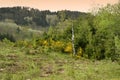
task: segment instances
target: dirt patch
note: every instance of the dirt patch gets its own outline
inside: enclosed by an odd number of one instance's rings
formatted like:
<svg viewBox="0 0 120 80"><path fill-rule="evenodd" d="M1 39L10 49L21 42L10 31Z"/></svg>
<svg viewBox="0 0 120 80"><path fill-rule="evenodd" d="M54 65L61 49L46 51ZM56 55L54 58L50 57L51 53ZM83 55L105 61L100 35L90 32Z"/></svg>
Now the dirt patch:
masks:
<svg viewBox="0 0 120 80"><path fill-rule="evenodd" d="M10 73L14 73L26 70L27 69L27 65L17 62L12 62L14 63L7 63L6 66L6 71L8 71Z"/></svg>
<svg viewBox="0 0 120 80"><path fill-rule="evenodd" d="M28 50L27 49L26 54L30 55L34 55L39 54L39 51L37 50Z"/></svg>
<svg viewBox="0 0 120 80"><path fill-rule="evenodd" d="M45 66L40 68L41 70L40 78L41 77L47 77L53 74L54 72L55 74L55 71L53 65L51 65L49 64Z"/></svg>
<svg viewBox="0 0 120 80"><path fill-rule="evenodd" d="M0 60L4 60L5 58L5 56L1 54L0 55Z"/></svg>
<svg viewBox="0 0 120 80"><path fill-rule="evenodd" d="M59 66L62 66L68 63L68 61L66 60L56 60L55 63L56 64Z"/></svg>
<svg viewBox="0 0 120 80"><path fill-rule="evenodd" d="M63 74L65 72L64 68L61 68L57 69L57 74Z"/></svg>
<svg viewBox="0 0 120 80"><path fill-rule="evenodd" d="M4 70L4 68L0 68L0 72L3 72Z"/></svg>
<svg viewBox="0 0 120 80"><path fill-rule="evenodd" d="M15 54L8 54L6 57L7 59L16 61L17 60L19 56Z"/></svg>

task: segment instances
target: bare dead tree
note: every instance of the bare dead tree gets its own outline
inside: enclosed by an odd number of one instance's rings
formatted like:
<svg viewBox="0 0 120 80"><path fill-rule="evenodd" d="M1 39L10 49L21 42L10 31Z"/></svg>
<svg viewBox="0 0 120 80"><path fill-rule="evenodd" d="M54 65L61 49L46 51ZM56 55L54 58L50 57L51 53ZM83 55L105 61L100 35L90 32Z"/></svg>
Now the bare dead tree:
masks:
<svg viewBox="0 0 120 80"><path fill-rule="evenodd" d="M75 49L74 38L74 32L73 23L72 26L72 43L73 55L77 54L75 53Z"/></svg>

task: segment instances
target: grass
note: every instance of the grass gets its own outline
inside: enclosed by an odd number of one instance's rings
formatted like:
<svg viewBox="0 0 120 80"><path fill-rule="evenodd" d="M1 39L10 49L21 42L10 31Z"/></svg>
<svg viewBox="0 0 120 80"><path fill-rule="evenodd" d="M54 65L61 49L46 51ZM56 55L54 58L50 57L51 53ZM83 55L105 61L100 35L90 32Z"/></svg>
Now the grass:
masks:
<svg viewBox="0 0 120 80"><path fill-rule="evenodd" d="M120 80L120 65L116 62L111 62L110 60L94 61L81 58L82 59L74 59L69 55L64 54L59 52L50 52L44 53L30 54L26 54L26 53L25 49L20 48L11 46L3 43L0 43L0 80Z"/></svg>

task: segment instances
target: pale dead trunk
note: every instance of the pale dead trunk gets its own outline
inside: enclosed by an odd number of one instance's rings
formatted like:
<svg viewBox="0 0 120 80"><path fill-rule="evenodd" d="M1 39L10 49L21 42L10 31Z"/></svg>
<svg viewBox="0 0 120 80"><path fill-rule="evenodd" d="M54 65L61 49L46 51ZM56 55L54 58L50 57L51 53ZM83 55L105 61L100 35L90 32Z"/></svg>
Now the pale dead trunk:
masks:
<svg viewBox="0 0 120 80"><path fill-rule="evenodd" d="M74 29L72 24L72 42L73 54L73 55L77 54L75 53L75 49L74 38Z"/></svg>

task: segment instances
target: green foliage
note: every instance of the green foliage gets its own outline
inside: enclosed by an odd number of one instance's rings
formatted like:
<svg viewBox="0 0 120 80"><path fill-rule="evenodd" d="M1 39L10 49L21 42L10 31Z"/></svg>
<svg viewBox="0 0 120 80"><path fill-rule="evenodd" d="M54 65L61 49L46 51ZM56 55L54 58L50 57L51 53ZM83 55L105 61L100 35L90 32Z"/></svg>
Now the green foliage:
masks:
<svg viewBox="0 0 120 80"><path fill-rule="evenodd" d="M13 42L15 42L15 39L12 35L8 34L0 34L0 40L8 39L9 40Z"/></svg>
<svg viewBox="0 0 120 80"><path fill-rule="evenodd" d="M0 22L0 40L4 39L5 38L9 39L10 41L14 42L18 40L32 39L32 38L40 36L41 33L42 35L42 31L34 30L33 30L29 28L24 28L18 25L13 22Z"/></svg>
<svg viewBox="0 0 120 80"><path fill-rule="evenodd" d="M10 39L4 38L2 41L2 43L12 46L15 44L9 40Z"/></svg>
<svg viewBox="0 0 120 80"><path fill-rule="evenodd" d="M62 21L62 22L66 19L75 19L80 15L86 15L85 13L74 11L65 10L54 12L50 12L49 10L41 11L37 10L39 9L35 9L27 7L8 7L6 8L0 8L0 21L14 22L19 25L25 25L31 27L33 29L40 29L42 27L52 26L56 26L59 22L57 21Z"/></svg>
<svg viewBox="0 0 120 80"><path fill-rule="evenodd" d="M115 52L116 54L112 56L118 61L119 61L120 64L120 40L117 35L116 37L115 35Z"/></svg>
<svg viewBox="0 0 120 80"><path fill-rule="evenodd" d="M46 19L47 23L51 26L55 26L58 22L58 18L57 15L46 15Z"/></svg>
<svg viewBox="0 0 120 80"><path fill-rule="evenodd" d="M111 59L113 61L117 59L118 57L115 56L118 54L118 53L116 49L116 36L120 37L120 35L119 31L118 31L120 27L119 22L118 22L120 18L119 11L119 4L114 4L116 5L109 5L105 7L100 9L97 14L93 16L94 15L88 14L83 17L81 15L80 18L74 21L73 20L73 24L75 35L75 45L76 53L80 46L83 50L83 54L81 56L91 59L99 59L97 60L106 59ZM67 27L69 28L65 29L64 36L65 40L70 40L71 38L71 27Z"/></svg>
<svg viewBox="0 0 120 80"><path fill-rule="evenodd" d="M112 58L110 59L114 60L116 59L115 55L118 54L114 51L116 51L115 48L115 40L114 40L117 33L118 36L119 32L115 30L118 29L119 29L120 25L119 27L118 25L116 29L116 20L118 20L119 18L118 16L118 19L116 19L116 15L117 17L118 15L115 14L113 7L117 5L112 6L108 5L108 6L102 9L100 9L98 13L95 17L94 21L94 25L96 30L96 34L94 36L94 47L95 45L96 49L94 49L96 56L94 56L98 59L107 58Z"/></svg>

